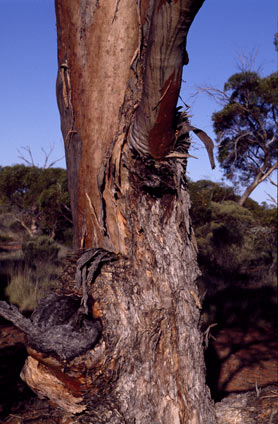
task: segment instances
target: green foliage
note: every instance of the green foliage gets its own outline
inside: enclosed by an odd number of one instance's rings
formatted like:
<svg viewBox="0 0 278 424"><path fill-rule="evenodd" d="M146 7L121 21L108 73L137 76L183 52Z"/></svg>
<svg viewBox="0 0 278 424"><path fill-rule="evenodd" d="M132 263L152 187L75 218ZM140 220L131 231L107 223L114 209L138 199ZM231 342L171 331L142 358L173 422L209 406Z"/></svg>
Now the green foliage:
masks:
<svg viewBox="0 0 278 424"><path fill-rule="evenodd" d="M25 231L21 224L19 223L11 213L7 213L3 212L4 213L0 213L0 230L3 237L7 237L8 238L7 242L10 242L15 241L19 242L24 239L25 235ZM4 239L2 239L3 241L4 243Z"/></svg>
<svg viewBox="0 0 278 424"><path fill-rule="evenodd" d="M240 206L235 201L224 201L220 203L211 202L210 207L211 215L210 220L203 225L196 229L196 235L200 251L200 259L203 263L212 265L214 269L220 269L228 273L235 273L239 272L243 256L243 252L245 248L245 240L246 232L251 228L254 221L251 213L246 209Z"/></svg>
<svg viewBox="0 0 278 424"><path fill-rule="evenodd" d="M235 279L243 281L257 282L261 279L272 283L275 277L275 271L277 264L277 208L269 208L261 205L249 198L244 208L237 203L238 198L232 188L205 180L194 183L189 183L189 190L192 203L191 215L199 250L199 263L206 278L212 278L220 284L229 284Z"/></svg>
<svg viewBox="0 0 278 424"><path fill-rule="evenodd" d="M218 159L226 177L245 186L251 183L259 175L263 175L271 169L277 160L278 146L278 73L274 73L265 78L261 78L257 73L251 72L243 72L231 76L224 87L224 92L227 100L223 109L216 113L214 113L212 118L218 143Z"/></svg>
<svg viewBox="0 0 278 424"><path fill-rule="evenodd" d="M211 201L216 202L220 202L226 200L230 200L237 201L237 197L232 187L225 186L224 184L220 184L207 180L200 180L196 182L188 182L188 187L192 204L191 209L191 213L192 221L195 228L207 222L211 219Z"/></svg>
<svg viewBox="0 0 278 424"><path fill-rule="evenodd" d="M29 167L24 165L14 165L0 168L0 205L2 213L6 210L10 211L21 225L31 234L32 230L32 224L36 226L39 232L49 235L63 241L64 232L72 227L69 196L67 186L67 178L65 169L55 168L38 168L33 166Z"/></svg>

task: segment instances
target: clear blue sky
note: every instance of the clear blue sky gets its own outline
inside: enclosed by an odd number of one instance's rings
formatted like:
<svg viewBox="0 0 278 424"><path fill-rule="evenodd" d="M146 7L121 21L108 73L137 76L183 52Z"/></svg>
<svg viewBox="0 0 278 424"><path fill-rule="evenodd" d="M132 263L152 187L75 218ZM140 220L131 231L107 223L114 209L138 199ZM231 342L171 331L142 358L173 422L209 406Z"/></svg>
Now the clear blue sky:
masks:
<svg viewBox="0 0 278 424"><path fill-rule="evenodd" d="M41 147L48 151L51 145L55 145L51 159L58 159L64 155L58 110L56 102L55 85L57 69L56 26L54 7L54 0L0 0L0 50L1 54L0 81L1 150L0 165L4 166L22 162L19 158L18 150L23 146L30 146L36 164L42 165L44 158ZM182 88L181 95L184 101L191 106L192 124L203 129L214 139L210 116L219 107L205 95L201 95L194 99L190 97L197 86L211 84L221 89L228 78L238 70L236 62L238 53L249 54L253 49L258 49L257 65L263 65L263 75L268 75L277 70L277 56L273 46L274 34L277 30L278 0L206 0L194 21L189 34L187 48L191 62L184 69L183 78L187 81ZM211 172L206 152L195 138L192 153L200 159L189 161L189 176L194 180L205 178L220 182L223 174L217 169ZM252 197L259 202L267 200L267 192L276 196L274 186L263 184L254 193ZM62 160L56 165L64 167L66 162Z"/></svg>

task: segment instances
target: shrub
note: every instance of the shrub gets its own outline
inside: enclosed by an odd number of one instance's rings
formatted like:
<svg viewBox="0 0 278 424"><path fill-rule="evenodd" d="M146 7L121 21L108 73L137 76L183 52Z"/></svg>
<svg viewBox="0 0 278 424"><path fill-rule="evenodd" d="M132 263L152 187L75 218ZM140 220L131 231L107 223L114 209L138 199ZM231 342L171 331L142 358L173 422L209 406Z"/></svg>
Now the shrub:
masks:
<svg viewBox="0 0 278 424"><path fill-rule="evenodd" d="M23 256L26 263L30 265L35 264L39 264L45 262L54 262L58 256L59 248L56 242L47 236L40 236L24 242L22 246Z"/></svg>

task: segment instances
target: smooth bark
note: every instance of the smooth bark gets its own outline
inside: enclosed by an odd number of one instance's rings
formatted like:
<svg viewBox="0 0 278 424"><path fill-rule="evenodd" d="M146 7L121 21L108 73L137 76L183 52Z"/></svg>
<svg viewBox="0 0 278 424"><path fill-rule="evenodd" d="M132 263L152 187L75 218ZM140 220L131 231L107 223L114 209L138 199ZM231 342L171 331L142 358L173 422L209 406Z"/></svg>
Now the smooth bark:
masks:
<svg viewBox="0 0 278 424"><path fill-rule="evenodd" d="M271 168L266 171L265 170L266 166L263 167L258 174L252 184L249 185L244 192L240 198L238 202L240 206L243 206L250 195L260 183L266 180L278 166L278 165L277 161Z"/></svg>

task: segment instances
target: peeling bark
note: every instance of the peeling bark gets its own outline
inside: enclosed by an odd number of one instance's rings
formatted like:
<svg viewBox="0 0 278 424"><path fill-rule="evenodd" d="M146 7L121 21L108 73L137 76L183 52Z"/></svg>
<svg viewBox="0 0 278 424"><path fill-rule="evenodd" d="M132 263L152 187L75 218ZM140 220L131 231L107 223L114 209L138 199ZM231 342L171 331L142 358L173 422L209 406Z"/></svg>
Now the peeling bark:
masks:
<svg viewBox="0 0 278 424"><path fill-rule="evenodd" d="M66 390L57 390L56 403L63 407L72 399L72 411L80 412L73 422L99 423L182 424L212 424L217 421L206 383L202 344L203 338L199 330L200 306L195 280L198 274L195 239L189 216L190 200L186 188L186 156L167 157L176 136L176 103L179 91L183 63L187 61L185 46L188 29L204 0L147 1L111 0L56 0L59 72L57 82L57 94L65 145L74 222L76 247L105 250L114 254L115 261L104 264L97 274L84 270L85 285L76 286L75 271L66 278L58 292L79 295L92 318L101 320L101 336L94 347L64 362L58 355L45 354L38 346L28 353L43 366L44 372L37 374L38 363L29 359L24 371L31 386L40 393L50 397L48 390L44 390L44 378L52 378L56 388L58 378ZM82 282L84 265L81 259L77 263L77 280ZM186 136L184 149L179 150L186 153L190 140ZM87 279L87 275L94 275L93 280Z"/></svg>
<svg viewBox="0 0 278 424"><path fill-rule="evenodd" d="M99 2L91 0L84 2L56 1L56 8L58 35L58 56L59 68L57 88L57 94L65 145L75 232L75 240L77 247L87 247L100 246L109 250L121 251L122 246L119 245L120 231L117 224L118 218L114 205L114 199L106 192L109 198L105 198L104 191L108 184L109 166L112 172L119 171L122 147L126 142L138 152L151 155L155 158L163 158L170 150L176 129L174 125L175 109L180 88L182 69L187 57L185 46L187 33L194 18L204 0L188 0L169 2L131 2L127 0Z"/></svg>

